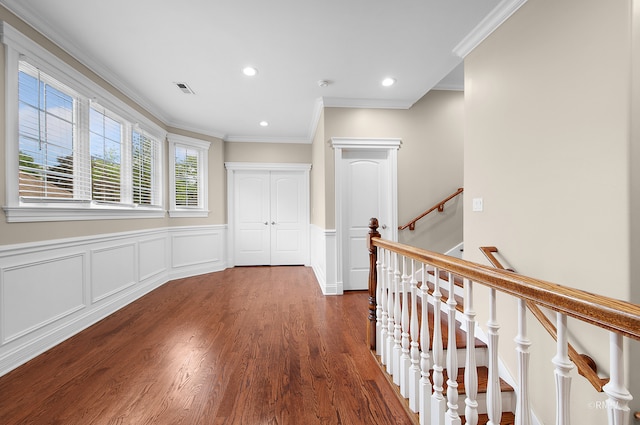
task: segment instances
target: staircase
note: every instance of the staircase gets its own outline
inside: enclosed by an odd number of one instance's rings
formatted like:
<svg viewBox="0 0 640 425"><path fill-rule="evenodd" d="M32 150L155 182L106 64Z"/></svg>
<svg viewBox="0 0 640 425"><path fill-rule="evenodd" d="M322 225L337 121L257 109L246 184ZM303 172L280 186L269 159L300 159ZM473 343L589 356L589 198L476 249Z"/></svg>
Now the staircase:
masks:
<svg viewBox="0 0 640 425"><path fill-rule="evenodd" d="M476 337L473 345L477 366L477 378L478 382L477 401L479 406L477 423L484 424L490 420L485 410L481 407L486 405L486 397L488 381L488 348L486 343ZM433 298L435 287L433 270L427 272L421 282L417 283L417 317L421 318L423 305L426 304L429 325L430 347L434 346L433 336L435 328ZM515 424L515 416L513 412L515 408L515 395L513 387L504 380L500 379L501 404L503 409L500 425L510 425ZM462 329L461 321L455 320L455 351L458 364L464 364L467 350L467 332ZM397 396L403 403L408 414L415 424L420 424L419 414L413 411L409 404L409 400L401 394L399 386L394 384L393 377L385 373L390 384L394 387ZM440 324L444 359L448 356L449 345L448 314L440 312ZM456 306L456 310L461 313L463 309L463 298L456 293L461 292L463 287L461 279L454 277ZM458 371L456 380L459 384L457 389L460 399L464 399L466 395L464 383L465 368L461 367ZM448 303L449 293L447 289L440 288L442 303ZM440 272L440 281L446 288L449 284L448 274ZM443 392L446 395L448 378L447 370L443 370ZM431 302L422 303L425 297L422 291L424 285L426 285L427 295ZM381 356L375 355L382 370L386 372L385 366L382 362ZM464 415L460 415L461 424L466 424L466 419ZM431 368L430 379L431 385L433 385L433 368ZM421 326L421 322L419 318L419 326ZM433 349L430 354L433 356Z"/></svg>
<svg viewBox="0 0 640 425"><path fill-rule="evenodd" d="M536 374L550 374L555 381L555 389L549 388L549 400L543 403L556 406L556 425L570 425L571 373L573 367L567 337L569 316L590 326L608 330L610 338L610 380L602 389L607 397L608 425L628 425L630 417L629 402L633 398L624 384L624 338L640 340L640 305L595 294L382 239L377 231L378 221L371 219L368 246L370 256L369 291L369 308L367 332L368 345L417 424L424 425L491 424L507 424L532 425L533 419L529 398L529 362L531 343L527 335L527 305L534 304L555 312L556 352L546 369L536 370ZM509 313L517 324L517 335L513 341L500 341L515 348L517 364L516 391L501 378L498 362L499 343L498 292L516 299L516 310ZM488 289L480 302L487 308L486 337L477 338L476 333L480 328L476 320L474 287L482 285Z"/></svg>

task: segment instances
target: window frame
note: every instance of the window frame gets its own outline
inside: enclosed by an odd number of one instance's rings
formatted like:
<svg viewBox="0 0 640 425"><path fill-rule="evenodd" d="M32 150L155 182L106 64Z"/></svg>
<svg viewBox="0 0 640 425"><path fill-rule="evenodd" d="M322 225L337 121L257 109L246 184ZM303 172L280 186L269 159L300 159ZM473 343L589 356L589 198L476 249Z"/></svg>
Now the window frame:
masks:
<svg viewBox="0 0 640 425"><path fill-rule="evenodd" d="M168 133L167 138L168 142L170 206L169 213L169 217L208 217L209 212L208 207L208 153L210 146L210 142L175 134ZM180 147L198 151L198 206L183 206L177 205L176 198L176 160L175 151L176 147Z"/></svg>
<svg viewBox="0 0 640 425"><path fill-rule="evenodd" d="M5 135L5 204L3 208L7 222L63 221L76 220L146 218L165 218L166 209L164 195L164 152L166 132L154 122L101 86L5 22L0 22L1 40L5 48L5 114L6 118ZM94 102L110 114L118 117L124 122L122 154L125 165L121 169L121 202L92 201L90 191L88 199L21 198L19 191L19 151L18 82L20 61L24 61L36 67L49 77L72 90L77 96L79 107L78 113L77 132L74 142L85 157L81 161L90 174L89 110ZM155 141L157 154L154 181L158 205L137 205L132 202L132 183L131 154L133 131L141 133Z"/></svg>

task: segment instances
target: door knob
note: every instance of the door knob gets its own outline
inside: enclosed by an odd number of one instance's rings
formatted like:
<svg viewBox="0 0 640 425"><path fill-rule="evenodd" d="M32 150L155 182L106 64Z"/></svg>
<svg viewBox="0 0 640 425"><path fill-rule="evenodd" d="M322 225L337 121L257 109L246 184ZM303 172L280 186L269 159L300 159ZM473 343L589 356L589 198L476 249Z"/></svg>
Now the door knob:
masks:
<svg viewBox="0 0 640 425"><path fill-rule="evenodd" d="M387 228L386 224L383 224L381 227L383 230Z"/></svg>
<svg viewBox="0 0 640 425"><path fill-rule="evenodd" d="M264 225L268 225L268 222L264 222Z"/></svg>
<svg viewBox="0 0 640 425"><path fill-rule="evenodd" d="M274 225L276 224L275 221L272 221L271 224Z"/></svg>

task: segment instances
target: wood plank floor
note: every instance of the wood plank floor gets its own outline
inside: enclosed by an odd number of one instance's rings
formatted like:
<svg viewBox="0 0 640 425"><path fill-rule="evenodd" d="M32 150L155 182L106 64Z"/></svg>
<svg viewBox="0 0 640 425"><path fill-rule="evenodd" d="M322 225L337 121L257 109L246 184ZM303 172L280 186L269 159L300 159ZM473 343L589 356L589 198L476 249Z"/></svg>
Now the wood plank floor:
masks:
<svg viewBox="0 0 640 425"><path fill-rule="evenodd" d="M311 269L302 267L245 267L170 282L19 368L0 378L0 424L189 424L297 424L407 424L411 422L368 350L365 341L367 294L363 291L328 297L322 296Z"/></svg>

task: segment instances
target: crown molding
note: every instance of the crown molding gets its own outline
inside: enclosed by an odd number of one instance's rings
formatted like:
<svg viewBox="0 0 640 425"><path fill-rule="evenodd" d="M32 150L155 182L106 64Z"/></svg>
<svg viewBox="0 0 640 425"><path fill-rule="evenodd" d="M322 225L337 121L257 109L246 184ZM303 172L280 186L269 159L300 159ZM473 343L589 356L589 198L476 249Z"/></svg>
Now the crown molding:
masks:
<svg viewBox="0 0 640 425"><path fill-rule="evenodd" d="M447 91L464 91L464 84L438 84L429 91L433 91L436 90Z"/></svg>
<svg viewBox="0 0 640 425"><path fill-rule="evenodd" d="M453 53L463 59L504 22L523 5L528 1L526 0L503 0L453 49Z"/></svg>
<svg viewBox="0 0 640 425"><path fill-rule="evenodd" d="M278 136L265 136L261 137L255 136L230 136L224 139L225 142L248 143L272 143L295 144L310 144L311 142L308 138L304 137L286 136L282 137Z"/></svg>
<svg viewBox="0 0 640 425"><path fill-rule="evenodd" d="M408 109L416 102L413 100L400 100L364 99L339 98L337 97L323 97L322 99L324 107L362 108L375 109Z"/></svg>
<svg viewBox="0 0 640 425"><path fill-rule="evenodd" d="M173 121L164 121L168 128L169 126L169 131L171 131L171 128L179 130L187 131L205 136L213 137L218 139L225 140L228 135L226 133L218 131L214 129L206 129L198 127L185 125L186 124Z"/></svg>
<svg viewBox="0 0 640 425"><path fill-rule="evenodd" d="M164 112L154 105L151 104L132 87L125 83L113 72L86 52L82 50L71 40L61 35L58 31L31 9L27 2L23 2L16 0L1 0L0 4L6 8L12 13L22 20L40 34L105 81L131 100L161 121L167 123L167 118Z"/></svg>

